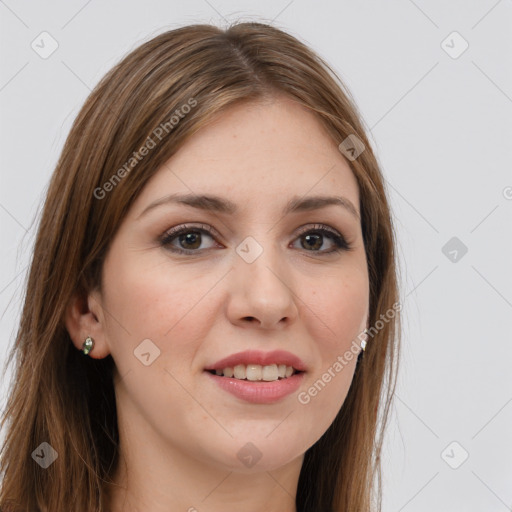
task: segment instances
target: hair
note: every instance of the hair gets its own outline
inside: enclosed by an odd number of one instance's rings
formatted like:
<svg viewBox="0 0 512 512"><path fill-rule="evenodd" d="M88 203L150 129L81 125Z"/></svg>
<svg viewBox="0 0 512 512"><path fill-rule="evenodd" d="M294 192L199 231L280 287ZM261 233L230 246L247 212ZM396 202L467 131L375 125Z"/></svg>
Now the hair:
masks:
<svg viewBox="0 0 512 512"><path fill-rule="evenodd" d="M0 426L7 425L0 463L3 480L0 492L0 509L5 512L28 511L105 511L106 484L110 482L118 463L118 430L114 383L114 362L111 354L103 359L88 358L75 348L64 323L66 307L75 294L84 298L92 290L101 290L102 265L118 227L133 202L150 178L191 136L232 105L285 95L315 114L337 145L353 134L364 143L365 150L349 164L357 180L360 193L361 226L367 260L370 288L369 325L382 324L359 357L349 392L333 423L316 443L305 452L295 503L298 512L364 512L381 509L381 448L396 384L400 338L400 317L396 308L398 293L395 235L381 171L352 97L331 67L306 45L285 31L261 22L236 23L224 29L201 23L166 31L147 41L126 55L97 84L76 117L48 185L26 283L19 325L7 365L15 358L14 376ZM42 469L30 456L42 442L48 442L59 455L47 469ZM157 143L143 158L132 161L134 156L150 139ZM175 122L171 118L183 105L195 105ZM154 134L159 127L167 132L160 142ZM390 320L389 311L397 311Z"/></svg>

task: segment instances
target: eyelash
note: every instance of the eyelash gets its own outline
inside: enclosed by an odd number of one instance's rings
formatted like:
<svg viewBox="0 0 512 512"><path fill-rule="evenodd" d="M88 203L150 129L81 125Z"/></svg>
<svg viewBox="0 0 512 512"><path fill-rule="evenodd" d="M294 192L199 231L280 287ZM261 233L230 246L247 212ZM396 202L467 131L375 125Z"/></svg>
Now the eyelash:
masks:
<svg viewBox="0 0 512 512"><path fill-rule="evenodd" d="M202 250L187 250L170 246L171 242L180 235L188 233L193 231L208 234L213 238L218 236L211 228L206 225L201 224L200 226L194 226L184 225L175 227L165 232L161 237L159 241L161 245L165 247L172 252L180 254L196 254L202 252ZM335 247L327 251L305 251L322 254L336 254L345 251L349 251L353 249L343 236L325 224L316 224L311 228L307 227L301 230L297 237L298 238L307 234L312 233L327 235L332 239Z"/></svg>

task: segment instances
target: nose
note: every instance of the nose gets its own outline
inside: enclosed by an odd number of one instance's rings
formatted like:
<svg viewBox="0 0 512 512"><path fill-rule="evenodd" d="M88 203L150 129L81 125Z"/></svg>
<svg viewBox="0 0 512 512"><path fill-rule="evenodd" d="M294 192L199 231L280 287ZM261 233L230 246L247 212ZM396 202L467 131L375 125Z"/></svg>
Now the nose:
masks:
<svg viewBox="0 0 512 512"><path fill-rule="evenodd" d="M233 266L229 275L229 296L227 313L232 323L241 325L251 323L267 329L282 328L294 322L299 317L299 311L297 306L298 296L293 292L294 285L290 269L279 250L274 250L267 247L252 261L244 256L243 252L237 253L234 257ZM255 250L253 245L249 250Z"/></svg>

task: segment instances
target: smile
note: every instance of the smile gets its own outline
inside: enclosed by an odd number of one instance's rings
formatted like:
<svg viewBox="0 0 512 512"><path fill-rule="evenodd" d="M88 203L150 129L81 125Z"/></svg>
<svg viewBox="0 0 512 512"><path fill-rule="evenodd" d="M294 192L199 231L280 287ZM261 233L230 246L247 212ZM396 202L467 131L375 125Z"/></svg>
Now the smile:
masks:
<svg viewBox="0 0 512 512"><path fill-rule="evenodd" d="M250 364L246 365L240 364L233 367L227 367L223 369L210 370L211 373L220 376L242 380L246 380L255 382L260 381L270 382L288 378L299 372L294 367L283 364L272 364L263 366L258 364Z"/></svg>

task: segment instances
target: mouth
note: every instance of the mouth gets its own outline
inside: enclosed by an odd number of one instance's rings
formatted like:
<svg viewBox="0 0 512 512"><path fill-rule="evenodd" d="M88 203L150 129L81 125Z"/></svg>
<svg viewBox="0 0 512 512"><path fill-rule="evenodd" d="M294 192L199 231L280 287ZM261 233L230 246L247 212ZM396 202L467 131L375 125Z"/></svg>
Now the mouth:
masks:
<svg viewBox="0 0 512 512"><path fill-rule="evenodd" d="M220 369L206 369L204 373L215 384L222 390L232 395L243 402L253 404L273 404L283 400L297 391L303 382L305 371L300 371L291 366L276 364L264 365L240 364L233 367L227 367Z"/></svg>
<svg viewBox="0 0 512 512"><path fill-rule="evenodd" d="M206 371L216 376L245 381L256 382L271 382L285 380L293 376L304 372L288 365L275 363L270 365L248 364L239 364L232 367L228 367L216 369L210 369Z"/></svg>
<svg viewBox="0 0 512 512"><path fill-rule="evenodd" d="M254 404L272 404L284 399L297 391L304 381L304 375L308 369L305 363L296 355L288 351L278 350L267 352L255 350L248 350L230 355L204 368L204 372L212 382L219 386L222 390L231 394L240 400Z"/></svg>

